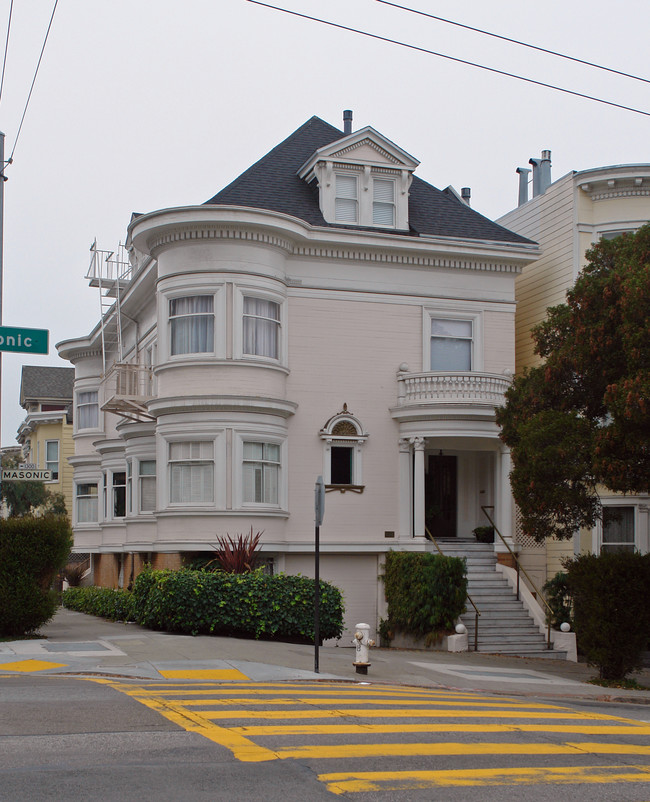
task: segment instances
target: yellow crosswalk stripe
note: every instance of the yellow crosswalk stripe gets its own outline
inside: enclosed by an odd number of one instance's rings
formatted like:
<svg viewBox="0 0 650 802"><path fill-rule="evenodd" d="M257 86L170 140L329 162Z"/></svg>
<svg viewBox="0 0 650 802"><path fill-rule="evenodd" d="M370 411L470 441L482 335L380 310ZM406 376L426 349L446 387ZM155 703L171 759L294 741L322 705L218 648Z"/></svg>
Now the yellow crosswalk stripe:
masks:
<svg viewBox="0 0 650 802"><path fill-rule="evenodd" d="M330 792L340 795L353 792L426 789L438 787L542 784L627 783L649 782L650 770L646 765L622 767L617 766L561 767L529 767L427 771L367 772L340 772L319 775L319 779L325 783Z"/></svg>
<svg viewBox="0 0 650 802"><path fill-rule="evenodd" d="M650 746L642 746L631 744L622 744L566 742L562 744L544 743L488 743L439 742L435 743L393 743L371 744L309 745L294 747L280 747L275 751L281 759L318 758L322 759L403 756L447 756L470 755L537 755L560 754L574 755L583 754L613 754L650 755Z"/></svg>
<svg viewBox="0 0 650 802"><path fill-rule="evenodd" d="M319 700L315 696L293 696L268 698L248 697L229 697L226 690L223 697L217 698L208 697L200 699L173 698L167 700L171 703L189 706L210 706L255 705L257 706L311 704ZM361 695L326 699L328 704L358 704L361 699L364 704L391 705L422 705L427 700L384 697L375 698ZM436 701L435 705L452 706L456 708L461 706L476 708L499 706L500 709L551 710L563 710L568 708L536 704L485 702L474 703L468 702Z"/></svg>
<svg viewBox="0 0 650 802"><path fill-rule="evenodd" d="M230 731L251 737L256 736L278 736L340 734L381 734L401 732L406 733L483 733L516 732L528 733L535 732L569 733L583 735L650 735L650 726L628 725L591 725L522 724L518 723L508 724L449 724L436 722L434 727L430 724L395 723L391 724L296 725L267 725L230 727Z"/></svg>

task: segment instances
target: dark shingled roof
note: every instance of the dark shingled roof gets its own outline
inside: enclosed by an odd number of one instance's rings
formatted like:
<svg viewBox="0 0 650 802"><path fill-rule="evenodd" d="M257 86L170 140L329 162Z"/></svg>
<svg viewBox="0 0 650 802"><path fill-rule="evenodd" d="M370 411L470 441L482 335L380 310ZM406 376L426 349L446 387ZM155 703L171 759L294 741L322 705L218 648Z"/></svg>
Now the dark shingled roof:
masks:
<svg viewBox="0 0 650 802"><path fill-rule="evenodd" d="M74 367L23 366L22 371L20 397L21 406L28 400L42 400L73 401L73 387L75 371Z"/></svg>
<svg viewBox="0 0 650 802"><path fill-rule="evenodd" d="M315 226L357 229L361 227L326 224L319 207L317 182L308 183L298 177L297 172L316 150L346 136L343 132L314 116L212 198L205 204L223 204L265 209L293 216ZM409 231L396 231L392 233L410 236L427 235L515 243L531 243L531 241L491 221L451 195L414 176L409 195Z"/></svg>

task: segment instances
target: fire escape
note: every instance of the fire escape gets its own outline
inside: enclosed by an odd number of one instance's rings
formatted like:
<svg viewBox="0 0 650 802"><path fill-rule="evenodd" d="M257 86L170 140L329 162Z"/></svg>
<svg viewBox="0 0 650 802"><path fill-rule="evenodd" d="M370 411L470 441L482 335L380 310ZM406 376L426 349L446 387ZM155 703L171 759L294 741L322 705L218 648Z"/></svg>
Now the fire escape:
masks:
<svg viewBox="0 0 650 802"><path fill-rule="evenodd" d="M125 362L123 355L122 296L130 284L132 277L132 267L125 254L124 246L120 243L117 252L98 249L95 240L90 248L91 260L86 276L91 287L99 288L102 361L102 409L133 420L153 419L146 409L146 402L153 394L153 382L152 367L138 363L137 347L135 362Z"/></svg>

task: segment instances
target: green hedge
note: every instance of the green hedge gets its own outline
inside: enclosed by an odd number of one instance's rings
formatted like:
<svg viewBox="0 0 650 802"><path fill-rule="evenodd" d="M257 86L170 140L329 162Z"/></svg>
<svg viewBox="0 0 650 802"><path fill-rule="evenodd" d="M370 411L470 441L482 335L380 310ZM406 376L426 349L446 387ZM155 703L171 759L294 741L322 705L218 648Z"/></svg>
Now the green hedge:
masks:
<svg viewBox="0 0 650 802"><path fill-rule="evenodd" d="M50 515L41 517L27 516L0 520L0 636L17 636L32 632L51 619L58 605L58 595L50 589L54 577L66 562L72 545L72 535L67 517Z"/></svg>
<svg viewBox="0 0 650 802"><path fill-rule="evenodd" d="M183 569L176 571L154 571L146 568L136 579L133 593L95 588L71 588L63 593L63 603L67 608L115 619L131 620L153 629L194 634L232 635L258 638L314 642L314 580L305 577L284 575L268 576L259 571L241 575ZM320 635L322 639L340 637L343 627L343 604L340 591L328 583L320 581ZM110 608L113 603L119 611L111 613Z"/></svg>
<svg viewBox="0 0 650 802"><path fill-rule="evenodd" d="M566 563L568 589L573 601L573 616L578 645L591 665L599 667L601 679L620 680L628 673L641 666L642 654L650 639L650 554L615 552L598 555L582 555Z"/></svg>
<svg viewBox="0 0 650 802"><path fill-rule="evenodd" d="M117 621L136 621L134 595L127 590L98 587L72 587L64 591L62 595L63 606L69 609Z"/></svg>
<svg viewBox="0 0 650 802"><path fill-rule="evenodd" d="M389 551L386 557L384 578L386 599L388 606L387 630L398 629L419 638L435 636L442 631L452 631L459 616L464 612L467 593L466 565L464 559L428 553L414 553Z"/></svg>

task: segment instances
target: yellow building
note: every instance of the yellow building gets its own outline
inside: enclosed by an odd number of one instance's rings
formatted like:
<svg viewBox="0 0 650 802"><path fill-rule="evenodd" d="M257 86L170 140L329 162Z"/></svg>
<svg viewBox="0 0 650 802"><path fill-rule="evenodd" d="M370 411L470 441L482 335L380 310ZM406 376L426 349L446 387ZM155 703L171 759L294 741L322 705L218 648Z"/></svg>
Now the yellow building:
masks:
<svg viewBox="0 0 650 802"><path fill-rule="evenodd" d="M73 470L67 459L74 454L72 413L74 369L66 367L32 366L23 366L21 379L20 404L28 414L18 430L17 439L23 449L23 461L35 464L40 469L52 470L52 480L44 484L51 493L63 493L68 514L72 514L72 484Z"/></svg>
<svg viewBox="0 0 650 802"><path fill-rule="evenodd" d="M534 352L530 331L533 326L545 319L547 308L564 302L566 294L586 264L585 252L602 238L610 239L626 232L633 232L650 220L650 164L615 165L570 173L551 183L550 151L542 151L542 159L531 159L532 171L533 197L528 199L529 169L519 168L520 188L518 207L499 219L500 224L538 243L542 250L542 257L524 268L516 280L516 372L540 363ZM583 530L570 542L548 541L542 547L518 533L517 538L522 562L534 575L535 582L540 585L562 568L562 559L581 552L622 549L650 552L648 516L650 496L621 496L602 488L603 518L593 530Z"/></svg>

